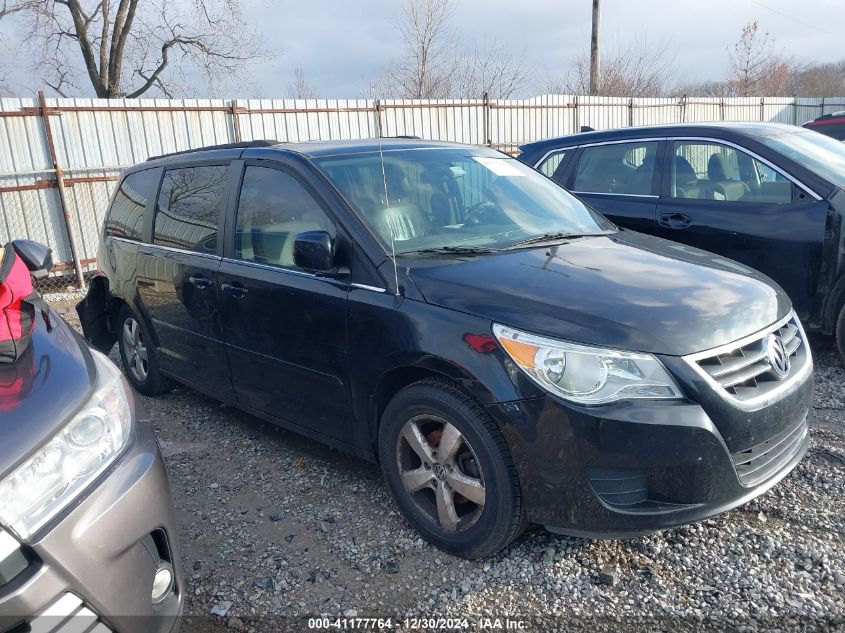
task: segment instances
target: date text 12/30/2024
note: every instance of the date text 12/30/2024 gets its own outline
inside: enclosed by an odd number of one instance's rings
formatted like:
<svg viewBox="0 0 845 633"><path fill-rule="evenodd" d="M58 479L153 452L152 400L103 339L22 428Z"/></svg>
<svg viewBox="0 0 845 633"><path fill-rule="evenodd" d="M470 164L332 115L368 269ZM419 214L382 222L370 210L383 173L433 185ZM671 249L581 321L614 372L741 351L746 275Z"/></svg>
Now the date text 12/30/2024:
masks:
<svg viewBox="0 0 845 633"><path fill-rule="evenodd" d="M387 618L343 617L336 618L326 617L308 618L308 628L312 630L371 630L376 631L399 630L437 630L452 631L463 630L486 631L526 631L527 625L524 621L507 617L500 618L490 617L484 617L475 619L463 618L443 618L429 617L399 619Z"/></svg>

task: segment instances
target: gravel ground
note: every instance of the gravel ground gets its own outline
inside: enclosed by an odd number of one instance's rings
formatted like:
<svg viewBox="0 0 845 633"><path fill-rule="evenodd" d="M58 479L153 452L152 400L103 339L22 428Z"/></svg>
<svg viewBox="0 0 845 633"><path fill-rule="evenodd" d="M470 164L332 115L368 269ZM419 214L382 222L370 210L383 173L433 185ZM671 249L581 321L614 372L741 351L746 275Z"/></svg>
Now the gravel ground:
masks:
<svg viewBox="0 0 845 633"><path fill-rule="evenodd" d="M392 617L394 627L405 618L448 617L466 620L470 630L520 627L524 630L625 630L648 631L707 630L845 630L845 371L829 340L816 340L816 396L811 418L811 448L802 463L773 490L737 510L704 522L625 541L595 541L558 536L534 527L505 551L487 560L470 562L445 554L421 540L396 511L377 467L322 446L182 387L161 398L144 398L167 461L179 520L187 599L184 630L308 630L307 616ZM412 622L401 630L443 628ZM67 320L78 326L74 313L62 302Z"/></svg>

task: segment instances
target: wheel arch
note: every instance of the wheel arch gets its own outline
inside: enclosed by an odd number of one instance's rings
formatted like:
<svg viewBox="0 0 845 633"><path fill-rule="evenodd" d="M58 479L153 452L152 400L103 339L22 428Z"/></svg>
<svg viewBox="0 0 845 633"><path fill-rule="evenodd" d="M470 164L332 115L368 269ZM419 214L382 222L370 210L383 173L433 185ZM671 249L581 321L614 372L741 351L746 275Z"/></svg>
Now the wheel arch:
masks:
<svg viewBox="0 0 845 633"><path fill-rule="evenodd" d="M439 379L459 389L477 401L481 406L495 402L495 397L479 380L467 373L464 369L445 359L427 356L414 363L401 364L393 367L382 374L376 383L369 400L368 420L370 445L378 461L377 447L379 430L382 415L386 406L395 395L409 385L429 379Z"/></svg>

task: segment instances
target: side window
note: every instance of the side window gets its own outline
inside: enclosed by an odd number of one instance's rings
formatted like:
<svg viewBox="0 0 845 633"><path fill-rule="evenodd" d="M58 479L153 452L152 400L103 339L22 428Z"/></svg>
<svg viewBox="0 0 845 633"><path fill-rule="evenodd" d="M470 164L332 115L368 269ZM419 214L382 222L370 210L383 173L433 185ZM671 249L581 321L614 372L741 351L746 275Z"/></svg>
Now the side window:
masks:
<svg viewBox="0 0 845 633"><path fill-rule="evenodd" d="M166 170L159 195L155 221L154 244L204 253L215 254L217 249L218 221L220 210L225 203L223 198L227 171L227 166L200 166Z"/></svg>
<svg viewBox="0 0 845 633"><path fill-rule="evenodd" d="M154 195L158 184L159 169L150 169L130 174L124 178L116 192L105 222L105 235L139 241L143 238L144 212L150 196Z"/></svg>
<svg viewBox="0 0 845 633"><path fill-rule="evenodd" d="M648 195L652 193L652 181L658 145L656 141L643 142L618 143L588 147L583 149L577 164L572 189L577 192L592 193L605 193L639 195Z"/></svg>
<svg viewBox="0 0 845 633"><path fill-rule="evenodd" d="M246 166L239 198L235 239L235 256L244 260L287 268L297 268L293 260L293 244L296 234L306 231L327 231L334 235L334 225L307 188L289 173L275 169L256 166Z"/></svg>
<svg viewBox="0 0 845 633"><path fill-rule="evenodd" d="M563 162L567 155L572 150L565 150L550 155L542 162L537 167L539 171L550 178L554 178L556 172Z"/></svg>
<svg viewBox="0 0 845 633"><path fill-rule="evenodd" d="M745 152L734 147L712 142L675 142L671 172L671 194L673 198L699 199L712 201L779 204L790 203L793 199L793 185L783 174Z"/></svg>

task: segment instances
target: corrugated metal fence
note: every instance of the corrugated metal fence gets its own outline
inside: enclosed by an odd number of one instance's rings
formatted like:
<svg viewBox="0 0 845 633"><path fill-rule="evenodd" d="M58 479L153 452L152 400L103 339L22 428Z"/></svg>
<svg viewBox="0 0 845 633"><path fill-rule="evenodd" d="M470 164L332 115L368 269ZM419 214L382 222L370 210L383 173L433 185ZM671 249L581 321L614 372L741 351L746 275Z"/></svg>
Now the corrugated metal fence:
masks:
<svg viewBox="0 0 845 633"><path fill-rule="evenodd" d="M585 124L597 129L664 123L706 121L772 121L797 124L845 107L845 98L660 98L648 99L549 95L522 100L471 99L467 100L211 100L207 99L159 100L46 99L41 93L37 99L0 98L0 244L20 236L44 242L53 248L56 275L63 275L62 284L83 284L83 275L94 267L99 229L113 187L121 169L154 155L215 144L265 138L289 141L360 138L403 135L487 145L511 152L524 142L574 133Z"/></svg>

